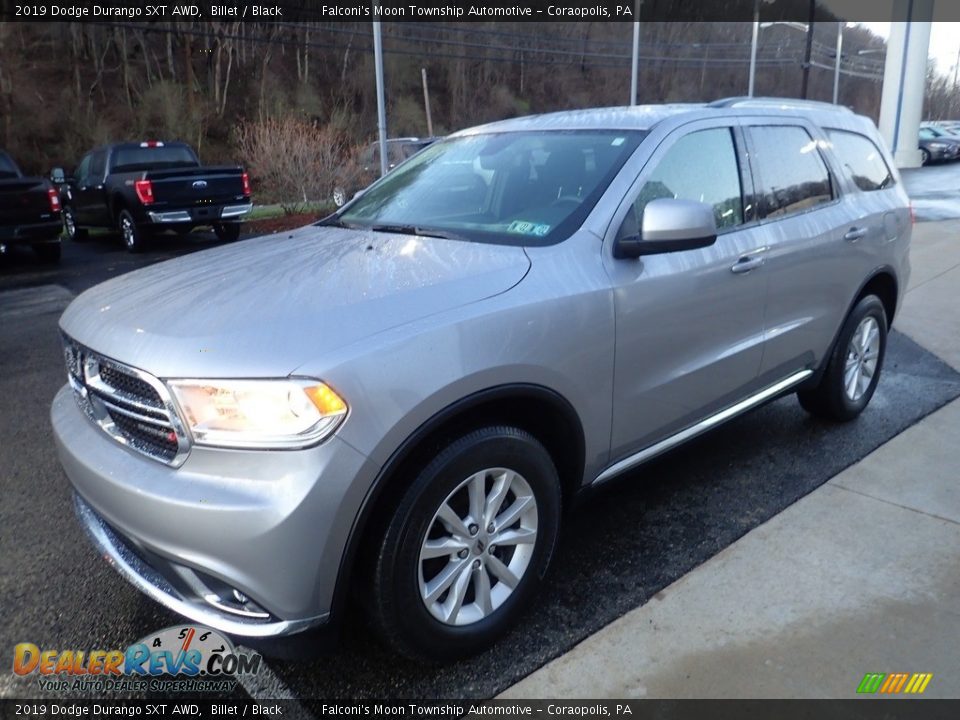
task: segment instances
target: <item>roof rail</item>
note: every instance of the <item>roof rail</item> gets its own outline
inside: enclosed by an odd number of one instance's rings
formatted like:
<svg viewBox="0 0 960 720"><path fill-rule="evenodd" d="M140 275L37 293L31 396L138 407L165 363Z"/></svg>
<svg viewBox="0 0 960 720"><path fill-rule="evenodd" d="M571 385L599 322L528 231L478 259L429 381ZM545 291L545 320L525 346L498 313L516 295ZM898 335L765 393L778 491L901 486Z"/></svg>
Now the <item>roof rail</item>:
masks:
<svg viewBox="0 0 960 720"><path fill-rule="evenodd" d="M778 97L755 97L739 96L719 99L709 103L707 107L716 108L747 107L770 108L788 108L831 111L853 113L848 107L820 101Z"/></svg>

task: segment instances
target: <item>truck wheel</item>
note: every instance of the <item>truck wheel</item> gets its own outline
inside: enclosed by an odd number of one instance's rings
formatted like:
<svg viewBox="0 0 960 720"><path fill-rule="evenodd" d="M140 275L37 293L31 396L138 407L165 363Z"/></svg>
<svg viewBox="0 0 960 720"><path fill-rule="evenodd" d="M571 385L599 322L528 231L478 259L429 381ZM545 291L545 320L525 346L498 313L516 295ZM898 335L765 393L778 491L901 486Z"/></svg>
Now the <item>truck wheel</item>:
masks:
<svg viewBox="0 0 960 720"><path fill-rule="evenodd" d="M419 473L399 503L376 552L371 595L366 600L381 637L397 651L410 657L445 661L484 650L506 632L531 601L552 557L560 525L560 485L556 468L545 448L527 432L513 427L485 427L454 440Z"/></svg>
<svg viewBox="0 0 960 720"><path fill-rule="evenodd" d="M145 231L138 227L131 213L127 209L122 209L118 216L118 226L124 243L128 251L132 253L137 253L141 252L145 249L146 243Z"/></svg>
<svg viewBox="0 0 960 720"><path fill-rule="evenodd" d="M59 262L61 257L61 244L58 239L56 242L34 245L33 250L41 262L47 264L55 264Z"/></svg>
<svg viewBox="0 0 960 720"><path fill-rule="evenodd" d="M69 205L63 208L63 216L66 233L69 239L73 241L80 242L85 241L88 237L88 230L78 227L74 210Z"/></svg>
<svg viewBox="0 0 960 720"><path fill-rule="evenodd" d="M214 231L218 239L223 242L234 242L240 237L240 223L218 223L213 226Z"/></svg>
<svg viewBox="0 0 960 720"><path fill-rule="evenodd" d="M855 306L844 323L824 374L816 387L797 392L801 406L813 415L839 421L848 421L857 417L867 406L876 388L881 372L887 340L887 327L885 307L875 295L867 295Z"/></svg>

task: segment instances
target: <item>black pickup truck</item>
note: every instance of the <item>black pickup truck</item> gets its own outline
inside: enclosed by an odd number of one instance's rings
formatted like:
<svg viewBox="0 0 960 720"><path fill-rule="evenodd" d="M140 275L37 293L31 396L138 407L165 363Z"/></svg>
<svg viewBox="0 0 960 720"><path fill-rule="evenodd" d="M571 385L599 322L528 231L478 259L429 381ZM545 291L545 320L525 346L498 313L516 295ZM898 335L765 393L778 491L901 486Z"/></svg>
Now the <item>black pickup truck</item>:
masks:
<svg viewBox="0 0 960 720"><path fill-rule="evenodd" d="M53 263L59 261L61 253L60 237L63 227L60 200L57 191L46 179L37 177L25 177L7 153L0 151L0 250L9 245L30 245L41 261Z"/></svg>
<svg viewBox="0 0 960 720"><path fill-rule="evenodd" d="M128 250L135 253L143 250L150 237L167 228L183 235L198 226L212 226L218 238L225 241L237 240L240 233L240 220L252 208L249 178L241 167L202 167L196 153L185 143L148 142L120 143L97 148L84 156L72 176L66 177L62 169L54 168L51 178L60 185L67 233L72 240L84 240L90 228L106 228L118 230Z"/></svg>

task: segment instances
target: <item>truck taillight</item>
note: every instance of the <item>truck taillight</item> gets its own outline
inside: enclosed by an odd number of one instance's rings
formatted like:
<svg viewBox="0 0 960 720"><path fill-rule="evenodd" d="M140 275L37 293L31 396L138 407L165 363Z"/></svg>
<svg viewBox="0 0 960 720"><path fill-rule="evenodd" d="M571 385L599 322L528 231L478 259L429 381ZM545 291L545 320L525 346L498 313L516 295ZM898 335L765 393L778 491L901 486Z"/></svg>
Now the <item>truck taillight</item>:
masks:
<svg viewBox="0 0 960 720"><path fill-rule="evenodd" d="M134 184L136 194L138 198L143 205L148 205L154 203L154 198L152 186L152 182L149 180L137 180Z"/></svg>
<svg viewBox="0 0 960 720"><path fill-rule="evenodd" d="M48 188L47 193L51 211L56 213L61 211L61 204L58 191L54 188Z"/></svg>
<svg viewBox="0 0 960 720"><path fill-rule="evenodd" d="M242 172L242 181L243 195L247 197L251 197L251 189L248 172Z"/></svg>

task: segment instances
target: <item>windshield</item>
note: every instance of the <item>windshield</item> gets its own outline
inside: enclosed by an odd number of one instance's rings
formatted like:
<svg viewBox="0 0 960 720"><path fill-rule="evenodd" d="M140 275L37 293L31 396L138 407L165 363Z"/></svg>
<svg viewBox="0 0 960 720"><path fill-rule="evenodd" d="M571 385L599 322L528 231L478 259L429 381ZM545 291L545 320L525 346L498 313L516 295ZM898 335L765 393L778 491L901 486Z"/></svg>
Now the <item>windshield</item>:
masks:
<svg viewBox="0 0 960 720"><path fill-rule="evenodd" d="M169 146L165 147L121 147L116 150L112 160L112 172L127 172L152 169L162 169L182 167L193 167L198 165L198 160L189 148L182 146Z"/></svg>
<svg viewBox="0 0 960 720"><path fill-rule="evenodd" d="M10 179L19 177L19 173L12 161L6 154L0 152L0 179Z"/></svg>
<svg viewBox="0 0 960 720"><path fill-rule="evenodd" d="M569 237L580 225L624 163L645 135L640 131L551 131L469 135L436 142L380 180L326 223L422 234L433 234L485 242L524 245L549 245Z"/></svg>

